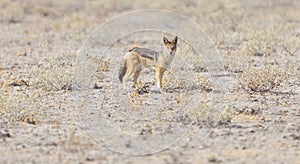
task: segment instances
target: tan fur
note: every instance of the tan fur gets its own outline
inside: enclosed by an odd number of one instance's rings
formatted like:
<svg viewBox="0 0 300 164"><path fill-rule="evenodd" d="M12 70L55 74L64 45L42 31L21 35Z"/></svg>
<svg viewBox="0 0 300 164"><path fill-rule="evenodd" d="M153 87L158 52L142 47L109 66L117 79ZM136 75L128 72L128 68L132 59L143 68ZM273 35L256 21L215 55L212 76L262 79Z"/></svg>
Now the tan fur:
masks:
<svg viewBox="0 0 300 164"><path fill-rule="evenodd" d="M142 48L140 48L136 47L128 51L126 55L124 56L124 60L120 67L119 76L120 81L123 83L123 87L126 88L126 85L127 79L133 76L133 80L135 85L137 85L137 81L139 76L141 72L144 67L150 67L152 66L156 68L156 73L157 85L160 89L162 86L162 81L163 75L166 70L170 65L175 55L177 48L177 37L176 37L171 41L170 41L165 37L163 37L164 47L165 50L162 52L157 52L153 50Z"/></svg>

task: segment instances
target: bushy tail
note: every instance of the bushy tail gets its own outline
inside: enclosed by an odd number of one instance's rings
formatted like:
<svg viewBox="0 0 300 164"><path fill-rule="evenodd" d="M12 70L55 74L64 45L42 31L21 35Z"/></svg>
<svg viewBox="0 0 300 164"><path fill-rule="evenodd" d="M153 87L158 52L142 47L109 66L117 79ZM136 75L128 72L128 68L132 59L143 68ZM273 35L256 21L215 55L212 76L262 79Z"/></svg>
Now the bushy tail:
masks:
<svg viewBox="0 0 300 164"><path fill-rule="evenodd" d="M123 78L125 74L127 69L126 65L126 61L124 61L121 65L119 71L119 78L120 82L123 82Z"/></svg>

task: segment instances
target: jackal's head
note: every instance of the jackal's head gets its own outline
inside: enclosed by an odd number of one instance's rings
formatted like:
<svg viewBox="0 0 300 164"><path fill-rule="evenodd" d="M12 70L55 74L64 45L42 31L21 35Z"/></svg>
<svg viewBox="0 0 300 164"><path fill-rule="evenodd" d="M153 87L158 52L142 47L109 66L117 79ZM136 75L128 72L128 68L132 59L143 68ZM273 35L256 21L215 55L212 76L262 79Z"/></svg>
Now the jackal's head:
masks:
<svg viewBox="0 0 300 164"><path fill-rule="evenodd" d="M169 53L173 55L173 53L174 55L177 49L177 36L175 36L175 38L171 41L170 41L165 37L163 37L164 46L168 49Z"/></svg>

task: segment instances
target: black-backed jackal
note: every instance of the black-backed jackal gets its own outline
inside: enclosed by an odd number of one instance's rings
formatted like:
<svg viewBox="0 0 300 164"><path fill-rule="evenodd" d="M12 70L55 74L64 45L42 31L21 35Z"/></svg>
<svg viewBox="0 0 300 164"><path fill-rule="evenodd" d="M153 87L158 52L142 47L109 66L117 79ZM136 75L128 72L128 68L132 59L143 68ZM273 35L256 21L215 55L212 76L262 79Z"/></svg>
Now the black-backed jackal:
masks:
<svg viewBox="0 0 300 164"><path fill-rule="evenodd" d="M136 87L139 75L144 67L155 67L156 71L157 86L161 89L162 85L162 80L164 72L168 69L171 63L174 58L177 48L177 36L171 41L170 41L165 37L163 37L164 49L162 52L158 52L154 50L143 48L141 48L135 47L128 51L126 55L124 56L124 60L120 67L119 74L119 80L123 83L123 87L126 88L126 83L128 78L133 76L133 80Z"/></svg>

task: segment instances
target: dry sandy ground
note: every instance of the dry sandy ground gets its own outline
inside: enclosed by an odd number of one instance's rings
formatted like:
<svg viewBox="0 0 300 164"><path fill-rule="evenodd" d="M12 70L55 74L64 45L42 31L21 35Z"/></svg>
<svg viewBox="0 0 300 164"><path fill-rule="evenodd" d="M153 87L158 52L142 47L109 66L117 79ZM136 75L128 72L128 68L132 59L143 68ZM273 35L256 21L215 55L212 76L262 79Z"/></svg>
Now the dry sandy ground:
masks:
<svg viewBox="0 0 300 164"><path fill-rule="evenodd" d="M300 27L300 2L296 0L276 1L194 1L127 1L73 1L69 0L61 1L18 1L0 0L0 84L1 88L0 111L0 163L300 163ZM103 32L98 27L112 17L140 9L162 9L181 14L200 25L201 36L197 35L197 31L190 31L181 24L177 27L187 34L195 34L188 38L179 37L178 53L172 66L164 78L164 92L160 92L156 89L153 69L145 69L141 76L140 90L129 89L128 93L122 89L117 77L119 66L126 51L136 45L161 50L162 35L173 37L175 33L155 31L141 31L129 34L108 45L113 33ZM158 16L157 21L168 27L181 21L176 19L171 20ZM128 18L127 22L119 22L122 26L111 26L112 30L130 28L133 21ZM195 43L201 47L196 53L193 46ZM90 52L79 51L82 46ZM103 40L99 39L98 35L108 37Z"/></svg>

